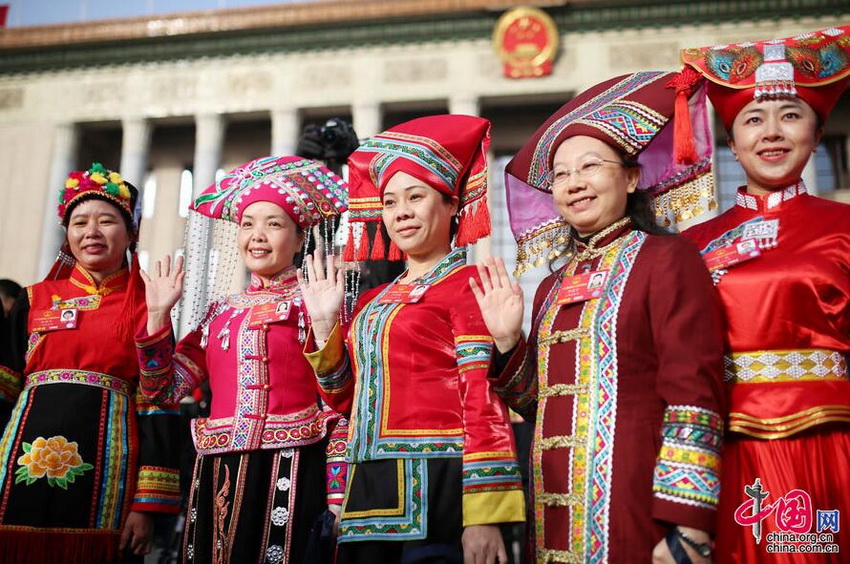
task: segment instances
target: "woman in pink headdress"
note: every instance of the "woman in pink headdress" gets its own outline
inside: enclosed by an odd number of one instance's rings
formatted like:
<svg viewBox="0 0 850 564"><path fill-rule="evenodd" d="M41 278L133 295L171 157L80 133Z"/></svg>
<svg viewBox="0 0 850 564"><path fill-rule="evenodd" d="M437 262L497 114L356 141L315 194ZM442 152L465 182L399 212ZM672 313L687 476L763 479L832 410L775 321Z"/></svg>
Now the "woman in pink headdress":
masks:
<svg viewBox="0 0 850 564"><path fill-rule="evenodd" d="M152 276L146 276L148 315L147 332L137 336L143 391L148 397L179 399L207 380L213 395L209 417L193 420L192 435L198 452L189 501L183 555L186 562L213 563L242 562L299 563L328 562L331 556L308 552L319 545L308 543L314 523L328 507L340 505L345 485L345 464L339 459L344 445L344 429L339 424L340 416L325 406L311 369L301 352L306 336L306 316L293 265L311 227L335 221L346 205L345 183L317 162L297 157L259 158L231 171L196 199L190 223L212 218L213 230L230 228L230 236L212 236L213 248L207 248L208 236L189 238L187 258L199 265L187 289L195 295L202 283L229 290L230 276L216 284L216 268L238 252L251 274L250 286L242 292L201 300L203 317L175 347L169 313L183 292L182 260L172 268L169 259L159 262Z"/></svg>

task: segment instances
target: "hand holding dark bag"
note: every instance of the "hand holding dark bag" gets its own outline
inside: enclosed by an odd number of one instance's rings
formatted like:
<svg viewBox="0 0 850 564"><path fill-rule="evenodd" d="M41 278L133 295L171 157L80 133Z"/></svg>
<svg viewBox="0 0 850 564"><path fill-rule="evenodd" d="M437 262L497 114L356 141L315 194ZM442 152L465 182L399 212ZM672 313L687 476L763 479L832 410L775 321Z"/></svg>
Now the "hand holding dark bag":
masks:
<svg viewBox="0 0 850 564"><path fill-rule="evenodd" d="M304 560L304 564L333 564L336 547L336 538L334 527L336 516L329 510L325 510L315 519L311 528L310 535Z"/></svg>

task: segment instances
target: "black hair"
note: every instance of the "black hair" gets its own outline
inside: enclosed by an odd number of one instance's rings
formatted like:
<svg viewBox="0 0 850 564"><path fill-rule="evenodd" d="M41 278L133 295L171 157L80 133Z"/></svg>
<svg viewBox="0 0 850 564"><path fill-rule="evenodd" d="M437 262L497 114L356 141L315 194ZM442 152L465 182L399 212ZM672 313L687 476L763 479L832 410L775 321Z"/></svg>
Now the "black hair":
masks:
<svg viewBox="0 0 850 564"><path fill-rule="evenodd" d="M306 235L307 229L312 229L309 227L306 229L302 227L295 221L296 235L301 238L302 242L301 249L294 254L293 260L292 264L296 266L303 264L305 256L312 253L316 245L315 238L311 238L308 242Z"/></svg>
<svg viewBox="0 0 850 564"><path fill-rule="evenodd" d="M654 206L652 199L648 192L637 189L627 196L626 209L626 216L630 217L632 221L632 225L638 230L651 234L658 235L673 235L670 231L658 224ZM627 170L635 170L639 175L641 167L640 163L636 159L630 158L621 158L623 165Z"/></svg>
<svg viewBox="0 0 850 564"><path fill-rule="evenodd" d="M459 228L460 210L459 201L458 204L458 208L455 215L452 218L450 224L449 241L451 242L454 238ZM453 195L440 191L442 198L444 203L448 204L452 203Z"/></svg>
<svg viewBox="0 0 850 564"><path fill-rule="evenodd" d="M9 297L17 299L17 298L23 288L16 282L10 279L0 279L0 297Z"/></svg>

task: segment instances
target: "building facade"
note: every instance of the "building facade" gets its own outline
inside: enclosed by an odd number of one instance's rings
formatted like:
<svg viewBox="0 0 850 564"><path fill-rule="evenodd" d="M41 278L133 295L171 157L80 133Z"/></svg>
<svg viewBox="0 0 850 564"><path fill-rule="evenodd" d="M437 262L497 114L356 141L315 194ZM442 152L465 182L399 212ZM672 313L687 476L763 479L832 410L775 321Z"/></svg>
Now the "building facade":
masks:
<svg viewBox="0 0 850 564"><path fill-rule="evenodd" d="M27 284L37 282L51 264L63 236L55 218L55 194L69 170L86 168L97 159L144 190L145 210L140 247L142 264L172 252L182 245L186 206L193 195L214 181L217 170L227 170L257 156L292 154L304 125L339 116L351 120L361 139L416 116L448 112L480 115L493 121L491 197L495 235L477 248L478 254L494 253L512 260L514 245L508 228L500 174L504 163L552 111L582 90L609 77L642 69L676 70L680 48L786 36L850 22L850 6L839 0L732 1L584 0L535 2L555 21L560 42L551 75L517 80L505 76L491 36L500 15L521 3L507 0L337 0L88 23L0 30L0 164L7 172L0 188L0 275ZM850 96L844 95L826 127L823 148L807 182L825 196L850 201ZM738 180L723 151L726 133L716 126L721 201ZM524 276L525 283L533 289L543 271Z"/></svg>

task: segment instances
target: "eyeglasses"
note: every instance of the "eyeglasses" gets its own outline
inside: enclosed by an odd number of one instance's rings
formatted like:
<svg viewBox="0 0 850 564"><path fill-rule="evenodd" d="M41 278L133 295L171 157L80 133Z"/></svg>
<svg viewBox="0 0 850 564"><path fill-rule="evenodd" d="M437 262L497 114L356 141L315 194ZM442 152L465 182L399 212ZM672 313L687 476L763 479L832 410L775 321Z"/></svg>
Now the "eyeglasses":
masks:
<svg viewBox="0 0 850 564"><path fill-rule="evenodd" d="M571 175L575 173L582 179L586 179L594 176L600 171L605 163L615 164L623 166L623 162L607 159L594 159L585 163L580 167L572 169L564 169L556 171L552 170L546 176L545 180L548 186L553 188L558 187L563 187L568 181Z"/></svg>

